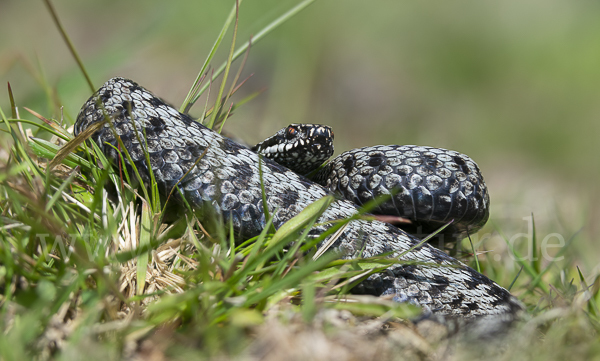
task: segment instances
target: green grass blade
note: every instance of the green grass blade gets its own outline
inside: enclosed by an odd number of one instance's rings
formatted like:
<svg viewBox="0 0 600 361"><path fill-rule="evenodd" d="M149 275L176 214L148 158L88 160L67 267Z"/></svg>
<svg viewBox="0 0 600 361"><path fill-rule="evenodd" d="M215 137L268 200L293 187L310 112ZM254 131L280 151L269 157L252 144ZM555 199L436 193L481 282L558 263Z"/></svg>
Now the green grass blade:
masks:
<svg viewBox="0 0 600 361"><path fill-rule="evenodd" d="M226 105L229 99L239 88L245 81L238 86L236 85L247 60L250 48L249 46L245 54L244 58L232 82L231 86L229 90L226 94L225 100L223 101L223 105ZM221 133L224 125L233 109L234 105L232 101L227 113L223 116L217 118L217 122L215 128L219 128L218 133ZM237 30L237 19L236 21L236 32Z"/></svg>
<svg viewBox="0 0 600 361"><path fill-rule="evenodd" d="M541 255L540 257L537 241L536 230L535 219L533 213L531 213L532 235L532 248L531 252L532 256L532 267L538 275L540 273L541 269Z"/></svg>
<svg viewBox="0 0 600 361"><path fill-rule="evenodd" d="M211 61L220 45L227 31L237 12L238 4L236 3L233 7L228 16L217 38L197 76L184 101L179 110L179 111L183 113L187 113L197 100L201 94L201 93L198 94L197 90ZM215 79L211 77L211 80Z"/></svg>
<svg viewBox="0 0 600 361"><path fill-rule="evenodd" d="M316 295L315 288L315 284L312 282L303 282L301 287L302 291L303 300L302 307L302 314L304 321L308 323L312 321L317 312L316 301L315 297Z"/></svg>
<svg viewBox="0 0 600 361"><path fill-rule="evenodd" d="M7 82L8 93L11 107L11 110L12 118L18 118L18 114L17 109L14 98L11 86L10 87L10 82Z"/></svg>
<svg viewBox="0 0 600 361"><path fill-rule="evenodd" d="M91 91L91 94L95 92L96 88L93 84L77 52L68 35L64 29L52 4L50 0L44 0L44 4L45 3L51 15L55 25L59 31L69 50L76 61L86 80Z"/></svg>
<svg viewBox="0 0 600 361"><path fill-rule="evenodd" d="M326 196L310 204L298 214L281 226L267 245L267 249L275 246L280 242L291 235L297 233L312 220L314 220L320 216L334 200L334 196Z"/></svg>
<svg viewBox="0 0 600 361"><path fill-rule="evenodd" d="M510 292L510 291L516 282L522 272L522 271L524 267L522 265L517 274L511 282L509 286L507 288L508 291Z"/></svg>
<svg viewBox="0 0 600 361"><path fill-rule="evenodd" d="M535 279L539 277L539 273L536 272L531 263L527 261L527 259L523 257L518 250L514 247L501 230L497 228L498 232L503 239L507 245L510 251L513 255L517 263L522 266L526 273L530 275L531 277ZM539 283L539 287L542 289L545 294L549 294L549 289L544 283Z"/></svg>
<svg viewBox="0 0 600 361"><path fill-rule="evenodd" d="M40 129L40 130L44 130L66 141L68 141L72 138L56 130L55 128L44 125L37 122L25 119L8 119L6 120L10 123L22 123L32 125Z"/></svg>
<svg viewBox="0 0 600 361"><path fill-rule="evenodd" d="M34 152L38 157L42 157L48 159L53 159L60 150L62 148L55 144L42 139L36 138L30 138L29 146ZM68 166L73 168L79 166L87 170L91 169L92 165L90 162L76 154L70 152L62 161L62 163Z"/></svg>
<svg viewBox="0 0 600 361"><path fill-rule="evenodd" d="M47 119L40 114L26 107L23 107L23 108L49 126L53 129L51 133L63 139L69 141L72 137L72 135L70 134L62 127L56 122ZM40 129L40 125L35 125L39 127Z"/></svg>
<svg viewBox="0 0 600 361"><path fill-rule="evenodd" d="M82 143L94 133L102 127L105 123L104 121L100 121L91 125L78 135L62 147L60 150L52 160L48 166L48 170L52 170L55 166L59 164L72 153Z"/></svg>
<svg viewBox="0 0 600 361"><path fill-rule="evenodd" d="M141 218L139 240L139 248L148 248L151 244L151 237L153 233L152 229L153 229L152 223L151 210L146 202L142 202ZM136 274L137 276L137 295L142 295L145 287L149 253L141 253L137 258Z"/></svg>
<svg viewBox="0 0 600 361"><path fill-rule="evenodd" d="M60 185L58 189L47 204L46 205L46 211L49 211L56 202L58 199L62 197L62 194L65 189L73 180L77 175L80 169L76 168L75 168L66 180Z"/></svg>
<svg viewBox="0 0 600 361"><path fill-rule="evenodd" d="M330 261L338 256L334 254L330 254L315 261L307 264L300 268L291 272L285 277L275 281L251 295L247 299L243 304L248 307L262 301L271 295L282 289L289 288L299 284L299 281L305 278L314 272L325 267Z"/></svg>
<svg viewBox="0 0 600 361"><path fill-rule="evenodd" d="M481 270L477 253L476 252L474 245L471 238L471 236L467 231L467 234L470 244L474 259L476 264L476 268L477 272L481 273Z"/></svg>
<svg viewBox="0 0 600 361"><path fill-rule="evenodd" d="M552 267L553 263L551 262L531 281L528 288L528 292L532 292L539 284L541 282L542 278ZM554 257L557 258L563 257L563 256L567 251L570 247L574 240L580 233L583 229L579 229L578 231L574 233L566 243L564 247L562 247L559 251Z"/></svg>
<svg viewBox="0 0 600 361"><path fill-rule="evenodd" d="M263 38L272 31L284 23L317 0L304 0L294 7L279 17L262 29L254 36L252 38L252 44L256 44ZM250 41L248 41L241 46L233 53L232 60L233 61L240 57L247 50L250 45ZM217 78L225 69L227 65L226 61L215 71L212 77L213 80ZM193 104L204 92L208 86L206 83L198 92L192 101Z"/></svg>
<svg viewBox="0 0 600 361"><path fill-rule="evenodd" d="M404 319L409 319L414 318L421 313L420 307L406 303L399 303L388 300L384 300L373 296L359 295L351 295L345 297L338 302L332 303L330 307L337 309L350 311L354 314L359 315L365 315L373 317L379 317L387 315Z"/></svg>
<svg viewBox="0 0 600 361"><path fill-rule="evenodd" d="M221 104L221 98L226 85L232 61L233 61L233 55L235 48L235 44L237 35L239 12L239 5L238 0L236 0L236 14L233 34L231 46L229 55L227 60L223 78L222 79L221 84L214 107L214 110L210 121L206 126L211 129L213 129L216 120L220 112Z"/></svg>

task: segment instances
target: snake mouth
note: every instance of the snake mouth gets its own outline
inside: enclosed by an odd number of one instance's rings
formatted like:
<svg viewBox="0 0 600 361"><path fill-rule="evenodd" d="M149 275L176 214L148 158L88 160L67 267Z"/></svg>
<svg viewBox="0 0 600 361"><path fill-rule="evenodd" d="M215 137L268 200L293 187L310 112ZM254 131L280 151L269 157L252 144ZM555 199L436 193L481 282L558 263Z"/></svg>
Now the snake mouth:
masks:
<svg viewBox="0 0 600 361"><path fill-rule="evenodd" d="M305 155L310 155L311 152L317 154L321 153L326 152L328 147L332 147L332 141L323 141L316 143L311 143L302 139L301 139L293 143L283 144L284 143L271 145L264 148L259 148L257 151L262 154L268 156L275 156L279 155L284 156L284 153L293 151L302 147L306 147L309 152ZM292 152L289 156L294 156Z"/></svg>
<svg viewBox="0 0 600 361"><path fill-rule="evenodd" d="M300 145L304 145L304 142L300 142L303 140L301 140L297 142L292 144L285 144L283 143L271 145L265 148L260 149L259 147L258 152L265 155L266 156L276 156L285 152L288 152L296 148Z"/></svg>

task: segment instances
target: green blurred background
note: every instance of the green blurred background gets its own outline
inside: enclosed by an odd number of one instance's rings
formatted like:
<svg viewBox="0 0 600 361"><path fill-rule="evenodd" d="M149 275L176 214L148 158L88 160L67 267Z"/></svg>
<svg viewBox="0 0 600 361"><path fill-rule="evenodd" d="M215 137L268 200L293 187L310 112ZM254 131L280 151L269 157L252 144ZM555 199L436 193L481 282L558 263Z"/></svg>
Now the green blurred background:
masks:
<svg viewBox="0 0 600 361"><path fill-rule="evenodd" d="M600 1L512 0L501 1L463 0L448 2L381 0L319 0L253 47L243 76L255 74L234 99L267 87L267 91L237 111L226 127L252 144L292 122L325 123L334 126L337 153L355 147L386 143L431 145L457 150L472 156L482 169L492 197L492 221L485 230L497 239L497 226L509 237L528 230L525 218L534 213L539 237L558 232L566 241L581 229L574 243L586 272L595 271L600 253L595 245L600 197L597 184L600 170L598 137L600 133ZM234 2L222 0L178 0L169 2L156 0L102 1L56 0L55 6L96 87L112 76L128 76L177 106L181 104ZM28 107L48 117L60 118L58 108L48 101L47 92L57 91L55 103L63 105L66 122L71 122L91 92L53 24L42 1L0 0L0 75L3 84L10 80L18 105ZM246 0L241 4L238 45L299 1L279 0ZM229 32L213 64L218 65L226 59L231 37ZM6 88L0 87L0 105L6 114L10 108ZM190 113L199 116L204 103L202 99ZM35 119L22 110L21 117Z"/></svg>

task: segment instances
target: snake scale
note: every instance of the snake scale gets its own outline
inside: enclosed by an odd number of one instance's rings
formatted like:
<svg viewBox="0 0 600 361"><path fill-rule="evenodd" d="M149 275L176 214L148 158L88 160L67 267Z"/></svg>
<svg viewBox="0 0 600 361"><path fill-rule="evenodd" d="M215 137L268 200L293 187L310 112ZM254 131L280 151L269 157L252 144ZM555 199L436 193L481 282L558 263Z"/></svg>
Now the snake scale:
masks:
<svg viewBox="0 0 600 361"><path fill-rule="evenodd" d="M104 121L106 115L111 120L90 136L109 159L116 161L119 157L117 144L119 136L145 182L151 180L144 150L148 152L152 171L161 192L167 195L177 183L181 191L177 196L179 201L185 201L201 214L214 213L233 224L234 231L244 237L250 237L260 234L266 223L262 202L261 180L259 174L259 157L257 153L205 127L186 114L182 114L133 81L122 78L111 78L82 106L73 131L77 135L93 124ZM490 315L500 315L505 318L512 318L522 310L521 303L506 290L476 271L426 243L412 249L421 240L392 225L378 221L356 220L349 223L333 246L344 258L369 257L390 252L400 260L409 262L395 264L385 271L371 276L360 285L360 291L379 296L388 295L397 301L416 303L433 314L470 317ZM296 215L308 205L330 193L328 189L266 158L262 167L267 206L276 229ZM314 232L324 232L332 221L350 217L358 212L357 205L347 200L336 200L327 208L318 221L322 226L315 228Z"/></svg>
<svg viewBox="0 0 600 361"><path fill-rule="evenodd" d="M292 124L256 145L251 149L297 173L308 176L312 180L344 198L362 206L376 197L385 195L391 197L370 211L374 214L401 217L411 222L403 224L402 229L420 238L427 236L448 222L452 221L437 237L441 246L445 241L459 240L478 231L489 219L489 197L483 177L476 163L466 155L450 150L425 146L403 145L380 145L353 149L345 152L320 167L334 152L333 141L334 135L330 126L316 124Z"/></svg>

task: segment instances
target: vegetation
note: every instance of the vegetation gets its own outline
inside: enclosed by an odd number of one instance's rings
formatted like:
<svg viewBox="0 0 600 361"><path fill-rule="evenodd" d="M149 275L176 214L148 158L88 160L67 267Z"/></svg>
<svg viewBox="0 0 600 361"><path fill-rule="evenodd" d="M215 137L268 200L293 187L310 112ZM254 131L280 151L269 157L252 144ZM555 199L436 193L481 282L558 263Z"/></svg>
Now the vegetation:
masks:
<svg viewBox="0 0 600 361"><path fill-rule="evenodd" d="M21 106L9 86L7 107L0 108L0 115L6 135L0 174L0 294L0 359L151 359L230 358L253 359L458 359L591 359L600 354L600 283L597 276L589 277L578 267L582 258L574 243L581 235L579 231L553 233L539 226L531 214L527 234L504 234L508 223L496 222L476 237L462 242L461 259L518 295L528 309L521 322L506 335L499 335L496 343L447 336L447 329L428 323L411 324L419 309L385 299L348 294L353 284L390 263L384 258L347 261L335 260L335 255L315 256L318 239L309 239L306 234L331 199L318 201L276 232L269 228L252 240L237 240L228 235L228 224L208 235L201 222L191 214L175 223L163 223L166 214L164 200L157 196L154 184L132 190L126 175L112 168L97 148L71 136L72 118L45 116ZM187 110L204 95L201 119L218 130L237 108L258 94L252 90L235 101L245 60L234 75L230 72L234 59L247 55L246 46L235 47L239 16L234 5L180 110ZM302 1L265 26L246 44L254 44L271 30L314 1ZM224 63L212 72L210 65L229 29L234 35ZM40 76L40 88L47 89L45 103L56 104L56 95ZM490 232L499 235L500 245L485 239ZM23 115L24 110L38 118L34 122ZM59 14L54 13L57 28L61 28ZM72 44L67 31L62 34L68 44ZM86 76L93 92L92 79ZM86 73L82 60L80 70Z"/></svg>

